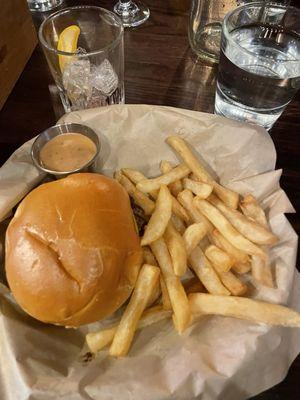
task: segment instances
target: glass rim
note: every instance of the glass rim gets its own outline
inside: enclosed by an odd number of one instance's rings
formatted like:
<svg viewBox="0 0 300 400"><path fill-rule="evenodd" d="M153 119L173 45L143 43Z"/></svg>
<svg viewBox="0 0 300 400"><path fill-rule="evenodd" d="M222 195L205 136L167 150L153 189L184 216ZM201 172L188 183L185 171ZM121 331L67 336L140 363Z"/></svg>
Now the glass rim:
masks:
<svg viewBox="0 0 300 400"><path fill-rule="evenodd" d="M262 7L271 6L278 9L284 10L288 10L300 12L300 8L292 6L282 4L275 2L271 0L267 1L259 0L253 2L242 5L229 12L224 18L222 25L222 32L226 37L226 39L242 50L242 52L257 56L257 54L243 47L232 38L231 33L228 29L228 22L229 18L237 12L243 9L248 9L260 6ZM295 62L299 62L300 57L295 59L285 60L278 60L277 63ZM300 39L300 34L299 37Z"/></svg>
<svg viewBox="0 0 300 400"><path fill-rule="evenodd" d="M57 11L53 13L43 21L39 28L38 34L39 40L43 47L44 47L51 52L57 55L68 56L74 56L76 55L80 57L86 57L95 55L100 54L106 51L115 47L117 43L121 40L124 32L124 28L121 20L116 14L109 10L105 9L101 7L89 5L84 5L80 6L68 7ZM94 10L99 11L103 14L107 14L111 16L118 22L119 26L119 32L116 38L112 42L98 50L91 51L86 53L80 54L76 52L67 52L59 50L53 47L48 44L44 37L43 32L45 25L55 17L60 14L64 14L72 10L85 10L83 9L90 10Z"/></svg>

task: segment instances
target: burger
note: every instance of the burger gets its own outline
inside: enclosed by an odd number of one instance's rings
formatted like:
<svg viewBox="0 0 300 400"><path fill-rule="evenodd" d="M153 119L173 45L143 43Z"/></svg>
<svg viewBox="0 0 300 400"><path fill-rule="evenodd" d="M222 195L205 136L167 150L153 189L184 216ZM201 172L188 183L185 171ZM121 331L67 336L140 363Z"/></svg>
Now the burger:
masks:
<svg viewBox="0 0 300 400"><path fill-rule="evenodd" d="M128 195L122 186L114 180L99 174L79 173L60 180L44 184L31 191L19 205L6 233L6 256L5 264L7 279L11 290L18 304L31 316L43 322L71 327L75 327L97 321L113 313L128 299L133 289L142 260L142 253L138 234Z"/></svg>

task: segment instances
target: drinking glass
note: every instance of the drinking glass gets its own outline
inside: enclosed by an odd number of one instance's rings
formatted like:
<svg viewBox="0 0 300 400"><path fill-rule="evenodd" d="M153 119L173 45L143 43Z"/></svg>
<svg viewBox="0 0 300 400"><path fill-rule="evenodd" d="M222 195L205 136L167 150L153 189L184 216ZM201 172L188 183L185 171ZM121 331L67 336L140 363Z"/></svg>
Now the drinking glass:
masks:
<svg viewBox="0 0 300 400"><path fill-rule="evenodd" d="M45 11L49 11L59 6L63 3L63 0L27 0L30 11L39 11L43 12Z"/></svg>
<svg viewBox="0 0 300 400"><path fill-rule="evenodd" d="M150 14L150 10L145 4L138 0L134 1L130 0L120 0L114 5L114 10L118 15L121 19L125 27L134 27L139 25L145 22L149 18Z"/></svg>
<svg viewBox="0 0 300 400"><path fill-rule="evenodd" d="M39 39L55 82L58 88L61 99L66 112L106 105L124 103L124 67L123 28L121 20L114 13L99 7L89 6L80 6L63 9L49 16L41 25L39 31ZM64 30L75 24L80 30L76 52L57 51L59 36Z"/></svg>
<svg viewBox="0 0 300 400"><path fill-rule="evenodd" d="M221 37L222 23L223 19L227 13L241 4L242 0L192 0L191 5L189 21L188 33L190 45L193 51L202 59L211 63L217 63L219 59L220 43Z"/></svg>
<svg viewBox="0 0 300 400"><path fill-rule="evenodd" d="M300 86L300 9L295 8L269 2L258 1L250 3L240 7L229 13L223 20L220 58L215 103L215 113L230 118L255 123L270 129L296 93Z"/></svg>

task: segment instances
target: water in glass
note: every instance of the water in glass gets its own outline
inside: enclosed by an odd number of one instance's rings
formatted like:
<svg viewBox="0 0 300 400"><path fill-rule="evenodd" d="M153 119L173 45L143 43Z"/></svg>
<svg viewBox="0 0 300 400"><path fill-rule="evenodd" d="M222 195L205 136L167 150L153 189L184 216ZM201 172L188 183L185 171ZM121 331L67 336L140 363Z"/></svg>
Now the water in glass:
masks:
<svg viewBox="0 0 300 400"><path fill-rule="evenodd" d="M269 129L274 123L300 87L300 34L293 30L285 28L282 24L278 25L259 23L248 24L235 28L230 34L230 39L223 34L222 39L215 107L215 113L231 118L256 123Z"/></svg>

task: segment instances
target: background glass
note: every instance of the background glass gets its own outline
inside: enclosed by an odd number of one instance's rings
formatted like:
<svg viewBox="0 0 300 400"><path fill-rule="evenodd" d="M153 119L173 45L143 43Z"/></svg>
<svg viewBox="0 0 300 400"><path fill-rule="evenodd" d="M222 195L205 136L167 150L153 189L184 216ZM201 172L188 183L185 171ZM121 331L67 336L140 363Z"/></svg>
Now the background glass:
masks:
<svg viewBox="0 0 300 400"><path fill-rule="evenodd" d="M268 129L272 126L296 93L300 86L300 9L272 3L266 3L261 1L248 4L238 8L227 15L223 22L220 57L215 104L215 112L229 118L256 123Z"/></svg>
<svg viewBox="0 0 300 400"><path fill-rule="evenodd" d="M254 0L191 0L191 4L188 33L190 45L194 52L202 59L211 63L217 63L219 59L221 36L222 26L222 22L226 14L239 6L256 1ZM273 0L273 3L289 4L291 0Z"/></svg>
<svg viewBox="0 0 300 400"><path fill-rule="evenodd" d="M137 0L136 1L128 0L119 0L114 7L114 11L118 14L122 21L125 27L134 27L142 24L148 19L150 15L150 11L148 7L142 2Z"/></svg>
<svg viewBox="0 0 300 400"><path fill-rule="evenodd" d="M43 22L39 30L39 38L49 65L52 74L57 86L66 112L87 108L113 104L124 103L124 60L123 37L123 28L121 20L113 13L100 7L86 6L67 8L53 14ZM56 50L60 33L71 25L78 25L80 30L77 53L68 53ZM67 59L66 67L61 71L58 59L63 56Z"/></svg>
<svg viewBox="0 0 300 400"><path fill-rule="evenodd" d="M227 13L243 3L241 0L192 0L191 4L188 33L190 45L193 50L200 58L213 63L218 62L219 57L222 23L223 19Z"/></svg>
<svg viewBox="0 0 300 400"><path fill-rule="evenodd" d="M27 0L29 8L32 11L42 11L42 12L51 10L59 6L63 3L63 0Z"/></svg>

